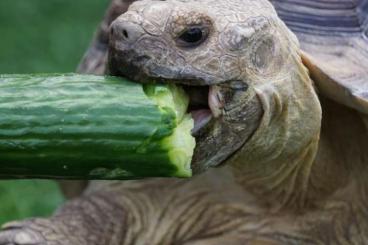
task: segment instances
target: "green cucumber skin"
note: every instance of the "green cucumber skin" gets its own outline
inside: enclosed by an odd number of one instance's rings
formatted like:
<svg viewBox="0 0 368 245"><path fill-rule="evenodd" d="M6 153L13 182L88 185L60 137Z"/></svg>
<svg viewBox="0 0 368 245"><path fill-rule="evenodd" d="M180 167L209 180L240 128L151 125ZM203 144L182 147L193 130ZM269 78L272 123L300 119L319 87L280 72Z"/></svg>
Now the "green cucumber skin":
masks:
<svg viewBox="0 0 368 245"><path fill-rule="evenodd" d="M160 109L153 101L147 98L142 86L119 78L72 74L62 75L0 75L0 179L19 178L88 179L131 179L152 176L164 176L186 177L177 175L178 167L171 163L167 154L168 150L160 142L163 138L172 134L176 124L174 111Z"/></svg>

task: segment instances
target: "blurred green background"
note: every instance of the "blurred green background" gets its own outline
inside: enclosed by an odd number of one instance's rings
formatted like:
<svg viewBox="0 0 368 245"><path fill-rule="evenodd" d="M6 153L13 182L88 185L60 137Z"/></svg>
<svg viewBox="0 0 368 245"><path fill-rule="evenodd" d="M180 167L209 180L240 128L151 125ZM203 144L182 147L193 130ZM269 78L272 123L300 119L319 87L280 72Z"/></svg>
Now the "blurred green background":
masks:
<svg viewBox="0 0 368 245"><path fill-rule="evenodd" d="M73 72L77 66L87 47L99 22L102 18L108 4L109 0L0 0L0 73L35 73L58 72ZM55 208L64 201L56 183L52 181L34 180L20 180L18 181L0 181L0 225L6 221L34 216L46 216L51 214Z"/></svg>

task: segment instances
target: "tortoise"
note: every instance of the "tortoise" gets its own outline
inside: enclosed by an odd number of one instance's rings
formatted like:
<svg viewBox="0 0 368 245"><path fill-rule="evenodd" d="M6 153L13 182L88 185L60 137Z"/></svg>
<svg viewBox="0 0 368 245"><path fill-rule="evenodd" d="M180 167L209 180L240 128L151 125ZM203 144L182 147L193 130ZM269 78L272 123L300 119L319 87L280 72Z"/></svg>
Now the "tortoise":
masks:
<svg viewBox="0 0 368 245"><path fill-rule="evenodd" d="M79 68L80 72L100 74L107 73L126 77L142 82L154 79L164 82L176 82L186 88L191 99L192 113L196 123L195 133L197 144L193 160L193 168L196 176L189 180L167 179L155 179L128 181L91 181L83 194L77 195L82 183L69 183L69 196L75 196L48 219L32 219L6 224L0 234L0 244L249 244L253 245L300 244L367 244L368 238L368 0L313 1L291 0L174 0L159 1L149 0L135 1L114 0Z"/></svg>

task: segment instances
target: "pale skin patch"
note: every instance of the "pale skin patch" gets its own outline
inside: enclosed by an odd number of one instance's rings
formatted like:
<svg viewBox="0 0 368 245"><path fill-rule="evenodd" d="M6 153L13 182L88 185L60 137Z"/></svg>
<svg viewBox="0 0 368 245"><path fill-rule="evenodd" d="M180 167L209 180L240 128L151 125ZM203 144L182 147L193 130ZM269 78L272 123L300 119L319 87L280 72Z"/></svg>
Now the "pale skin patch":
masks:
<svg viewBox="0 0 368 245"><path fill-rule="evenodd" d="M236 83L220 87L227 100L224 107L228 112L215 128L219 133L223 124L227 125L225 133L230 136L235 125L239 130L234 133L237 137L229 137L229 146L235 138L241 146L223 168L213 169L190 180L155 179L142 181L114 182L92 182L83 196L63 206L51 219L38 219L8 225L0 235L0 244L43 244L44 240L51 244L194 244L263 244L267 245L284 244L364 244L368 239L367 203L368 197L365 162L368 158L366 150L368 146L367 119L356 112L328 99L317 97L307 71L300 61L298 41L278 19L272 7L267 1L213 0L197 1L168 1L188 6L180 16L186 16L188 9L208 16L216 26L210 40L196 49L196 53L176 47L171 35L151 37L147 35L146 40L159 40L160 45L166 44L164 55L156 62L171 67L188 66L187 72L200 76L234 80L247 83L249 88L243 91L233 89L238 87ZM82 64L82 71L100 72L106 64L106 49L99 50L93 46L91 52L100 54L96 59L90 58ZM217 69L215 65L209 66L193 65L194 61L198 64L208 64L210 58L218 59L222 63L229 63L228 68ZM158 58L153 41L151 46L141 49ZM136 11L151 3L150 1L141 1L131 7ZM219 38L218 33L227 26L232 34ZM171 24L163 20L164 26L155 26L155 30L164 30ZM212 146L223 144L210 135ZM183 18L178 25L181 29L186 22ZM107 38L107 28L99 34ZM132 13L131 18L142 19L136 16ZM167 5L164 11L173 8ZM272 53L271 58L263 53ZM346 139L354 139L345 144ZM155 2L162 5L166 2Z"/></svg>

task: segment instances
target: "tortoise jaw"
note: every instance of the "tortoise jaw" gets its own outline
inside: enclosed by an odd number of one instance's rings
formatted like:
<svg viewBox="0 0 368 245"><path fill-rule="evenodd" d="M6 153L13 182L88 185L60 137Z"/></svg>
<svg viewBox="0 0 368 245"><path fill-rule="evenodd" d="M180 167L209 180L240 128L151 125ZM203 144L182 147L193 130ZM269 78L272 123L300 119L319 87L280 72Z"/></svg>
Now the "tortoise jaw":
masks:
<svg viewBox="0 0 368 245"><path fill-rule="evenodd" d="M216 118L220 117L222 114L223 113L222 110L224 108L224 104L223 100L222 95L218 86L214 85L213 85L209 87L208 102L208 104L213 116Z"/></svg>
<svg viewBox="0 0 368 245"><path fill-rule="evenodd" d="M135 56L128 60L119 57L125 57L120 55L115 56L111 54L109 61L109 71L110 75L126 77L131 80L140 83L164 83L162 84L173 83L182 86L188 95L189 97L189 106L187 112L191 114L195 124L191 134L196 137L201 134L201 131L210 121L220 117L222 113L223 106L221 100L221 96L218 87L213 84L210 76L205 76L202 74L191 74L190 71L177 71L173 68L169 69L165 69L156 65L152 65L149 58L141 56Z"/></svg>
<svg viewBox="0 0 368 245"><path fill-rule="evenodd" d="M262 109L261 109L255 96L246 96L247 92L247 88L239 88L230 86L235 80L226 80L207 74L199 72L194 69L187 69L183 67L162 67L154 63L150 58L137 55L124 56L124 51L110 50L109 61L109 71L111 75L127 77L129 79L141 83L173 83L182 86L189 96L190 100L188 111L194 120L194 126L192 133L196 140L196 145L193 156L192 163L192 167L193 173L198 174L205 171L211 167L219 166L241 148L246 140L254 131L258 126Z"/></svg>

